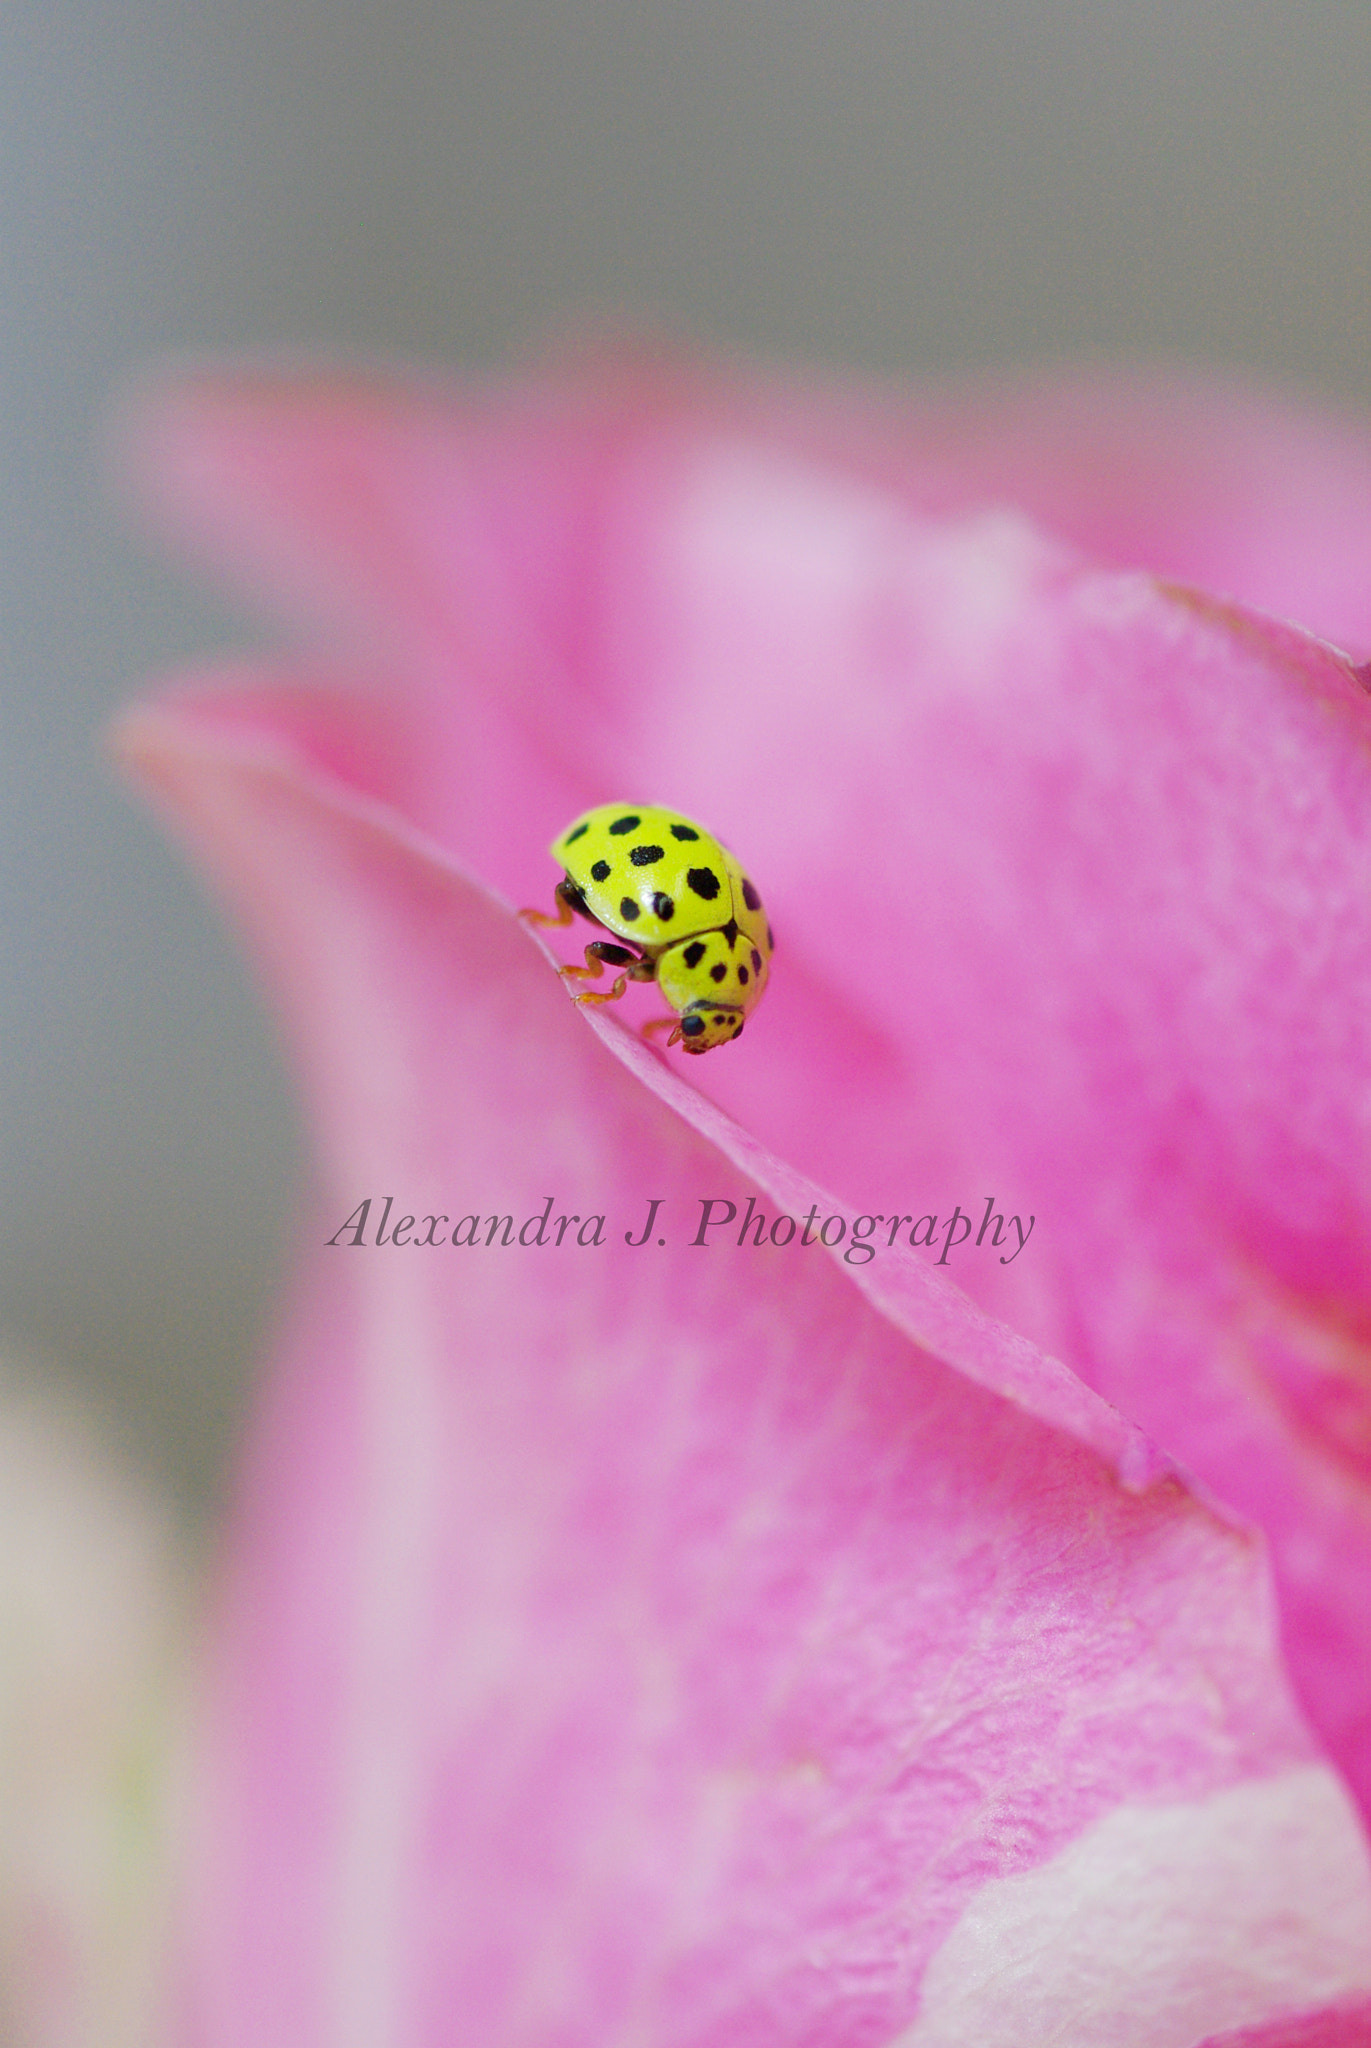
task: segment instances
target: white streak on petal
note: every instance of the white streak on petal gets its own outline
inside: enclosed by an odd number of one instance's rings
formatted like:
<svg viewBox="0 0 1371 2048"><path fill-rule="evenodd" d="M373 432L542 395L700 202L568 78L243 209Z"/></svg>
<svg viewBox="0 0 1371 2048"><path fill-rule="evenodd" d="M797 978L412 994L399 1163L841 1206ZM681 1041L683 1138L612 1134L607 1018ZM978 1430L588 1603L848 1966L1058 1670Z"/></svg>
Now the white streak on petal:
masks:
<svg viewBox="0 0 1371 2048"><path fill-rule="evenodd" d="M924 1978L920 2017L890 2048L1190 2048L1213 2033L1371 1988L1371 1864L1348 1798L1331 1770L1309 1766L1219 1792L1196 1804L1116 1808L1042 1868L984 1886L933 1959Z"/></svg>

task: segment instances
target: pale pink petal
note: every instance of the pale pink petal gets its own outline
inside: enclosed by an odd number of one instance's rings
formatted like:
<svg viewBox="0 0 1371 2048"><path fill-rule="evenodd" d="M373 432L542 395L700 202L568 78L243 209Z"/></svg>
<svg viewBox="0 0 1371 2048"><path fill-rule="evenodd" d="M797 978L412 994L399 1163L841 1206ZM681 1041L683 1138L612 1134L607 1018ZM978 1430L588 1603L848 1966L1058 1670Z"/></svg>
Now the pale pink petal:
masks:
<svg viewBox="0 0 1371 2048"><path fill-rule="evenodd" d="M201 1858L188 1911L188 2028L202 2042L356 2042L864 2044L920 2039L920 1987L1020 1879L1067 1903L1033 1992L1075 1983L1074 1921L1099 1910L1074 1875L1100 1829L1132 1829L1159 1889L1210 1855L1226 1875L1220 1930L1280 1920L1281 1936L1206 1970L1204 1939L1126 1948L1136 1857L1119 1865L1118 2048L1155 2048L1371 1991L1371 1873L1348 1806L1289 1700L1272 1636L1261 1543L1215 1516L1100 1403L909 1255L847 1267L840 1252L690 1244L702 1198L831 1201L766 1154L606 1017L589 1024L511 914L382 804L347 787L321 761L347 750L334 728L314 750L307 708L260 689L251 704L173 702L135 715L123 744L246 919L289 1021L318 1125L319 1204L291 1345L249 1461L207 1706ZM364 1196L389 1193L418 1214L606 1214L603 1246L320 1246ZM954 2004L943 2043L984 2046L983 2010ZM629 1248L653 1197L667 1244ZM1162 1986L1158 2020L1131 1994Z"/></svg>
<svg viewBox="0 0 1371 2048"><path fill-rule="evenodd" d="M341 611L371 620L390 642L491 631L522 641L534 627L562 663L589 652L600 623L598 591L617 501L689 441L719 434L786 451L896 495L911 509L942 515L1012 506L1104 566L1147 569L1303 623L1365 657L1371 650L1371 420L1361 411L1295 403L1250 380L1195 373L1074 372L956 382L914 393L770 370L757 376L677 356L610 350L518 379L452 381L282 369L198 377L130 412L134 460L160 500L178 545L196 530L220 574L230 561L295 614L304 606L334 630ZM484 605L453 607L461 585L484 591Z"/></svg>
<svg viewBox="0 0 1371 2048"><path fill-rule="evenodd" d="M1371 420L1363 410L1296 403L1253 380L1195 372L1057 371L1010 381L974 380L911 396L894 390L875 403L843 384L817 392L758 380L757 407L792 444L900 493L915 509L948 514L1011 506L1103 566L1145 569L1301 623L1364 658L1371 652Z"/></svg>

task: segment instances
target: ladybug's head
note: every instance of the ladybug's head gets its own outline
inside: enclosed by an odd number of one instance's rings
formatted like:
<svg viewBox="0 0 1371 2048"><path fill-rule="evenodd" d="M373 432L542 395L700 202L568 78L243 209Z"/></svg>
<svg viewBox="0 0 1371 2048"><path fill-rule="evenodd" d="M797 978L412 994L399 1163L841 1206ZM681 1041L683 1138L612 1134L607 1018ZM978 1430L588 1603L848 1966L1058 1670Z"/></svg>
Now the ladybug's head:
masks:
<svg viewBox="0 0 1371 2048"><path fill-rule="evenodd" d="M740 1009L716 1007L702 1000L692 1003L682 1014L670 1042L675 1043L678 1035L687 1053L699 1054L737 1038L743 1029L744 1015Z"/></svg>
<svg viewBox="0 0 1371 2048"><path fill-rule="evenodd" d="M763 990L765 978L753 965L751 950L735 926L689 935L657 955L656 976L662 995L679 1017L678 1032L687 1052L703 1052L736 1038Z"/></svg>

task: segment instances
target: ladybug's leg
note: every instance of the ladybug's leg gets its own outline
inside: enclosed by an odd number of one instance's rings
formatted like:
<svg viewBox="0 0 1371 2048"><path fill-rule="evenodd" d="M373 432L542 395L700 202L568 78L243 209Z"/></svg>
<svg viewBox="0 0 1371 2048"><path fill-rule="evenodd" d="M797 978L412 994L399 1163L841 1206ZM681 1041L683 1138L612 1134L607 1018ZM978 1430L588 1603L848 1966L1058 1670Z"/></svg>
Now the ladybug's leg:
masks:
<svg viewBox="0 0 1371 2048"><path fill-rule="evenodd" d="M616 967L640 964L638 955L626 947L603 941L592 941L585 948L585 965L564 965L559 970L563 977L595 979L601 975L605 965Z"/></svg>
<svg viewBox="0 0 1371 2048"><path fill-rule="evenodd" d="M654 963L639 956L628 948L603 941L593 941L585 947L585 966L566 965L558 970L564 978L598 978L606 965L625 968L608 992L585 991L576 999L583 1003L603 1003L620 999L629 980L652 980L655 975Z"/></svg>
<svg viewBox="0 0 1371 2048"><path fill-rule="evenodd" d="M574 915L579 915L598 925L599 921L588 908L581 888L568 877L564 877L554 892L560 910L555 918L533 908L522 908L517 915L532 925L547 927L564 927L572 922Z"/></svg>
<svg viewBox="0 0 1371 2048"><path fill-rule="evenodd" d="M652 1018L642 1025L641 1036L650 1042L654 1033L669 1029L671 1034L666 1042L669 1047L680 1041L682 1036L679 1017L674 1015Z"/></svg>

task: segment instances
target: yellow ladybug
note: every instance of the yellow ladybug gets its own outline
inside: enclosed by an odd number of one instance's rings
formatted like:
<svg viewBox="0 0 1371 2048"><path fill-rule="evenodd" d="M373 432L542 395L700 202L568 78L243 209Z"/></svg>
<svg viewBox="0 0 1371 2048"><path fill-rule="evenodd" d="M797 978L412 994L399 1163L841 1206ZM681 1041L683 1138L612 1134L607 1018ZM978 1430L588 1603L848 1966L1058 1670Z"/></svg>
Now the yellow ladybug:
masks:
<svg viewBox="0 0 1371 2048"><path fill-rule="evenodd" d="M585 991L577 1000L587 1004L620 999L629 981L655 981L676 1015L668 1045L679 1041L694 1055L737 1038L766 990L774 941L759 894L732 854L695 822L663 806L618 803L598 806L579 817L554 840L549 851L566 871L555 892L560 914L552 918L532 909L520 913L533 923L561 927L578 914L629 943L588 942L583 966L562 966L565 978L598 978L606 965L623 969L609 992Z"/></svg>

